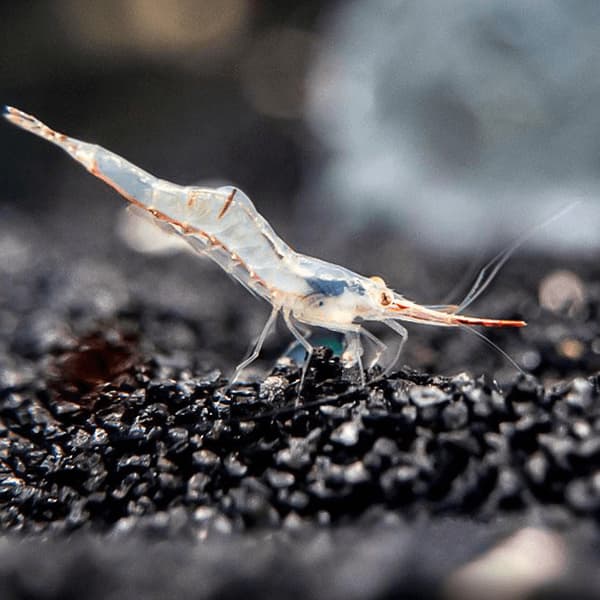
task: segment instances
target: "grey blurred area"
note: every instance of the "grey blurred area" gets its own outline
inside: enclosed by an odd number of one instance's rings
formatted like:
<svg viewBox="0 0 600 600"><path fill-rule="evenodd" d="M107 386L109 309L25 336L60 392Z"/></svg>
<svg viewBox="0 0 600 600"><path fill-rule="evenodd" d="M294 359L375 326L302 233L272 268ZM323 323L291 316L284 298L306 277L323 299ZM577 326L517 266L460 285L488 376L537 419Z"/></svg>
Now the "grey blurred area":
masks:
<svg viewBox="0 0 600 600"><path fill-rule="evenodd" d="M585 251L598 247L600 176L600 4L593 0L496 0L482 3L478 0L380 0L376 2L347 2L330 14L325 29L328 44L311 73L309 113L312 129L330 150L329 159L314 175L312 194L335 201L340 211L355 220L385 216L409 236L414 235L422 244L469 252L486 240L501 243L575 200L585 201L551 229L533 240L533 245Z"/></svg>

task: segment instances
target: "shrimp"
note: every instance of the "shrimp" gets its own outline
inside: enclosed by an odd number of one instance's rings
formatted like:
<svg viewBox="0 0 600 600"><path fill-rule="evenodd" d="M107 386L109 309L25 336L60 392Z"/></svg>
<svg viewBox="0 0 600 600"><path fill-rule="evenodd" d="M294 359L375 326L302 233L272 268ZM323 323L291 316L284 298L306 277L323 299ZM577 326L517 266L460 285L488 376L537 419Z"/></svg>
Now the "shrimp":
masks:
<svg viewBox="0 0 600 600"><path fill-rule="evenodd" d="M233 186L214 188L177 185L157 178L102 147L75 139L53 130L34 117L7 105L3 114L10 122L59 146L91 173L105 182L158 225L181 236L198 252L209 257L252 293L270 303L272 310L249 355L236 367L231 383L258 357L266 338L280 314L292 335L305 350L306 356L297 393L301 393L313 350L306 327L320 327L345 335L346 347L343 357L346 367L358 366L362 387L365 383L362 359L363 351L361 335L377 347L375 365L388 347L364 326L365 322L382 322L398 335L399 340L393 359L384 367L382 377L390 373L400 357L408 332L398 321L446 327L524 327L526 323L520 320L506 320L466 316L459 313L482 292L514 249L499 254L489 276L483 271L462 304L430 307L413 302L393 290L378 276L366 277L341 266L296 252L279 237L244 192Z"/></svg>

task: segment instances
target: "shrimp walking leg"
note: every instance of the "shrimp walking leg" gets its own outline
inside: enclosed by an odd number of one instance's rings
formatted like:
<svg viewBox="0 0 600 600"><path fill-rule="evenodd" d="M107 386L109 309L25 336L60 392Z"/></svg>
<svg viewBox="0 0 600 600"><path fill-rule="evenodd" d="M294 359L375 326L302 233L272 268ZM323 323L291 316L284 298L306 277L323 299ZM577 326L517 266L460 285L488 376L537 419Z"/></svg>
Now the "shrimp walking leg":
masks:
<svg viewBox="0 0 600 600"><path fill-rule="evenodd" d="M365 388L365 378L362 359L363 348L360 339L360 330L355 331L350 331L345 334L347 345L344 354L345 357L349 366L358 366L361 388Z"/></svg>
<svg viewBox="0 0 600 600"><path fill-rule="evenodd" d="M299 385L298 392L297 403L299 403L300 397L303 387L306 374L314 351L314 347L310 343L302 334L299 330L297 326L293 323L290 311L284 311L283 316L287 327L294 337L304 348L307 354L303 368Z"/></svg>
<svg viewBox="0 0 600 600"><path fill-rule="evenodd" d="M377 364L378 364L381 357L388 349L388 345L386 344L371 332L365 328L361 328L361 333L378 348L373 359L369 361L368 367L369 369L373 368Z"/></svg>
<svg viewBox="0 0 600 600"><path fill-rule="evenodd" d="M406 341L408 336L408 332L405 327L392 320L386 320L383 322L400 336L400 340L396 349L396 351L391 361L386 366L381 374L377 379L387 377L398 362L402 353Z"/></svg>
<svg viewBox="0 0 600 600"><path fill-rule="evenodd" d="M237 380L241 372L253 362L258 356L261 350L265 340L273 326L277 318L279 312L279 308L273 308L273 309L255 344L250 354L239 364L237 366L231 379L232 383Z"/></svg>
<svg viewBox="0 0 600 600"><path fill-rule="evenodd" d="M308 327L304 326L303 324L297 323L296 322L296 326L301 333L305 339L309 339L312 333L312 330Z"/></svg>

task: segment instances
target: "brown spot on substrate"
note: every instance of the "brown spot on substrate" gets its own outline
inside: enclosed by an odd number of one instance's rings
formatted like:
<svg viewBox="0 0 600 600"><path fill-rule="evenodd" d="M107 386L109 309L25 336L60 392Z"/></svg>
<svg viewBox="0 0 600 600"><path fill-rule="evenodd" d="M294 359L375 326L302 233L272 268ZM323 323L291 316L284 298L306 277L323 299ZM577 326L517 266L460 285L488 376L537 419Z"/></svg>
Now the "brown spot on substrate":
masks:
<svg viewBox="0 0 600 600"><path fill-rule="evenodd" d="M65 352L57 357L49 368L49 377L52 389L60 399L80 404L94 404L96 392L106 384L113 384L118 385L132 378L132 369L139 357L134 339L117 333L111 336L103 332L97 331L83 337L77 341L73 349Z"/></svg>

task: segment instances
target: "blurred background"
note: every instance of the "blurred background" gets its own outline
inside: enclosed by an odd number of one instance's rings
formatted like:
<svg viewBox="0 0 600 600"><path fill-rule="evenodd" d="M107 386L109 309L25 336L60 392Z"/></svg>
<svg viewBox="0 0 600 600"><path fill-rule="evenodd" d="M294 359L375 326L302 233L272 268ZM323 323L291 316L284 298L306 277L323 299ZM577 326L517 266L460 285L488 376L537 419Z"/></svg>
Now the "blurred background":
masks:
<svg viewBox="0 0 600 600"><path fill-rule="evenodd" d="M600 4L595 0L497 0L491 1L379 0L372 2L229 0L106 0L100 3L59 0L0 4L0 101L33 113L58 130L108 148L159 177L183 184L234 184L242 188L285 240L297 249L365 273L382 275L391 286L422 303L442 303L470 265L481 265L508 242L576 199L584 202L534 237L522 252L540 251L577 265L577 257L592 257L599 244L597 200L600 182ZM60 302L93 306L97 314L109 316L139 297L170 307L216 331L230 331L221 353L236 353L258 329L266 310L214 267L182 253L156 231L128 217L119 198L52 147L4 123L1 127L0 267L12 287L23 281L21 303L33 303L26 274L41 260L52 260L53 272L35 289L51 298L48 289L60 289ZM535 288L547 274L544 261L523 266L518 254L510 267ZM197 341L181 333L180 348L197 347ZM3 333L20 326L5 314ZM44 319L52 321L53 301L48 300ZM567 287L577 296L577 279Z"/></svg>

